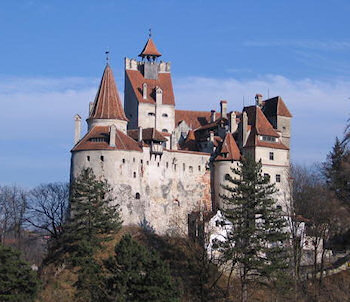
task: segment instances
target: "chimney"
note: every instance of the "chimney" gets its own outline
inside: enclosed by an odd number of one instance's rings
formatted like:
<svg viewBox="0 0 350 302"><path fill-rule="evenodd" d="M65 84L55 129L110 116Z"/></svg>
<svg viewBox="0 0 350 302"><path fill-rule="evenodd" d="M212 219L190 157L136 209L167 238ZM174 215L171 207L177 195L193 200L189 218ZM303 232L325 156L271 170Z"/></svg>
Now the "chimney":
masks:
<svg viewBox="0 0 350 302"><path fill-rule="evenodd" d="M111 147L115 147L116 145L115 146L116 130L116 125L112 124L114 125L111 125L110 130L110 137L109 146Z"/></svg>
<svg viewBox="0 0 350 302"><path fill-rule="evenodd" d="M74 142L75 146L80 140L81 134L81 118L77 113L74 118L75 122L75 131Z"/></svg>
<svg viewBox="0 0 350 302"><path fill-rule="evenodd" d="M156 103L157 105L162 104L162 96L163 92L161 88L157 86L156 89Z"/></svg>
<svg viewBox="0 0 350 302"><path fill-rule="evenodd" d="M147 84L145 83L143 83L143 84L142 88L143 87L142 91L143 95L143 99L147 99Z"/></svg>
<svg viewBox="0 0 350 302"><path fill-rule="evenodd" d="M236 120L236 115L234 111L233 111L229 113L230 130L231 133L234 133L237 129L238 126Z"/></svg>
<svg viewBox="0 0 350 302"><path fill-rule="evenodd" d="M210 142L214 142L214 131L210 131Z"/></svg>
<svg viewBox="0 0 350 302"><path fill-rule="evenodd" d="M175 131L172 131L172 133L170 139L170 149L173 150L177 150L177 145Z"/></svg>
<svg viewBox="0 0 350 302"><path fill-rule="evenodd" d="M216 120L216 111L215 110L211 110L210 122L212 123L213 122Z"/></svg>
<svg viewBox="0 0 350 302"><path fill-rule="evenodd" d="M90 102L89 105L89 117L91 115L93 108L94 102Z"/></svg>
<svg viewBox="0 0 350 302"><path fill-rule="evenodd" d="M260 94L256 94L255 98L256 106L262 107L262 100L263 96Z"/></svg>
<svg viewBox="0 0 350 302"><path fill-rule="evenodd" d="M140 127L138 129L138 142L142 142L143 129L144 128Z"/></svg>
<svg viewBox="0 0 350 302"><path fill-rule="evenodd" d="M242 114L242 133L243 131L242 138L242 147L244 147L246 143L247 138L248 124L248 120L247 113L244 111Z"/></svg>
<svg viewBox="0 0 350 302"><path fill-rule="evenodd" d="M221 117L223 118L227 118L227 102L226 100L222 100L220 101L221 113Z"/></svg>

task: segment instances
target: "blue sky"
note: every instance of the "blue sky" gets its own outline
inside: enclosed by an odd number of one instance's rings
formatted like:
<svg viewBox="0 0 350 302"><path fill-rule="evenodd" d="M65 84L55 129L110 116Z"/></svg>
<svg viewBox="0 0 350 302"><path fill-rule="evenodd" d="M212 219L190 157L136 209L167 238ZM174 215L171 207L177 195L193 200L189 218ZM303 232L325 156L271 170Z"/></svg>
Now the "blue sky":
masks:
<svg viewBox="0 0 350 302"><path fill-rule="evenodd" d="M228 99L230 109L241 110L243 96L246 104L252 103L255 93L261 93L265 96L281 95L294 115L292 155L293 161L304 164L323 160L330 149L336 135L341 136L350 111L350 1L271 1L209 1L156 0L53 1L45 0L21 1L1 0L0 5L0 117L0 184L16 183L27 186L53 181L64 181L69 179L69 151L72 146L74 113L79 113L86 119L88 103L93 100L105 62L105 49L111 50L111 62L120 92L123 93L123 60L125 56L136 57L147 39L148 29L152 28L154 39L165 60L172 62L172 72L177 108L202 110L219 109L219 99Z"/></svg>

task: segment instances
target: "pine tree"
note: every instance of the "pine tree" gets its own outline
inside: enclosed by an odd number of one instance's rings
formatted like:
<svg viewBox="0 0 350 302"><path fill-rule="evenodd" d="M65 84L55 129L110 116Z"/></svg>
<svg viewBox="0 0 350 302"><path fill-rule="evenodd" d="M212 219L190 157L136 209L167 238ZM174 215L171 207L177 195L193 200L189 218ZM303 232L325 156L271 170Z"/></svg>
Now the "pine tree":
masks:
<svg viewBox="0 0 350 302"><path fill-rule="evenodd" d="M96 261L95 256L96 251L102 247L102 243L111 239L120 230L122 222L119 213L118 205L113 204L112 191L110 185L104 180L98 180L94 174L92 168L82 170L79 176L73 182L71 188L70 206L71 216L65 228L62 238L64 249L69 255L69 261L74 267L78 267L78 281L73 285L77 288L76 295L76 302L90 302L103 301L103 290L102 281L103 277L101 265Z"/></svg>
<svg viewBox="0 0 350 302"><path fill-rule="evenodd" d="M21 259L19 252L11 248L0 245L0 301L5 302L29 302L34 301L35 296L38 289L38 280L35 272L31 269L29 265Z"/></svg>
<svg viewBox="0 0 350 302"><path fill-rule="evenodd" d="M110 258L105 262L105 266L110 275L106 279L106 289L109 299L106 301L129 302L141 302L145 301L160 302L174 302L178 301L178 293L174 287L168 267L159 257L155 251L150 251L132 239L130 235L124 235L120 242L116 245L114 258Z"/></svg>
<svg viewBox="0 0 350 302"><path fill-rule="evenodd" d="M224 213L226 217L232 224L232 229L229 231L227 240L219 246L224 260L231 263L233 269L238 269L241 282L241 301L247 301L247 287L248 283L252 278L257 276L271 278L273 279L277 272L286 267L284 242L287 238L287 234L284 230L286 224L285 220L282 216L281 210L276 206L276 202L273 196L277 191L274 183L270 183L269 177L262 176L261 162L256 162L252 159L248 157L242 159L242 163L239 169L232 169L234 176L227 174L226 179L231 185L222 186L226 189L227 193L221 196L225 203Z"/></svg>
<svg viewBox="0 0 350 302"><path fill-rule="evenodd" d="M100 248L102 242L110 240L120 229L122 223L119 212L119 205L113 204L112 191L110 186L106 180L98 180L94 174L91 168L83 169L80 175L76 178L72 184L71 189L70 206L71 216L68 223L65 228L64 242L67 246L69 251L78 258L84 255L92 255L96 250Z"/></svg>
<svg viewBox="0 0 350 302"><path fill-rule="evenodd" d="M339 199L346 204L349 203L350 195L349 168L349 164L350 154L346 147L345 143L336 138L336 140L331 152L327 156L327 160L323 164L323 173L326 179L329 189L334 192Z"/></svg>

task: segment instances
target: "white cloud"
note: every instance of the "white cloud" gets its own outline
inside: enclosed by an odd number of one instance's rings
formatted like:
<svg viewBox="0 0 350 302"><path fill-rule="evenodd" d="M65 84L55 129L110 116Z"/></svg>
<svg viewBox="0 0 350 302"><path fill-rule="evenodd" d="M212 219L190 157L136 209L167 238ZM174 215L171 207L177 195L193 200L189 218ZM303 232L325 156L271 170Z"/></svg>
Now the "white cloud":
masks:
<svg viewBox="0 0 350 302"><path fill-rule="evenodd" d="M33 185L43 182L69 180L69 153L73 140L73 116L77 113L81 115L83 120L87 117L88 103L93 101L98 85L98 79L78 78L43 79L39 78L7 78L3 76L0 79L0 146L1 150L0 163L0 183L15 183ZM336 80L328 82L316 81L308 79L294 81L278 75L267 75L255 79L239 81L231 78L216 79L195 77L183 78L174 78L174 86L177 108L199 110L219 109L219 100L226 99L230 110L241 110L243 97L246 105L252 104L256 92L266 95L269 89L270 96L281 95L293 114L293 159L299 162L309 162L324 159L332 144L336 135L341 136L350 108L350 81ZM123 86L118 80L118 88Z"/></svg>
<svg viewBox="0 0 350 302"><path fill-rule="evenodd" d="M269 90L270 97L278 95L282 97L293 115L293 123L292 156L293 160L302 163L307 163L324 160L332 145L336 136L341 136L350 112L350 81L343 80L325 81L320 81L308 79L298 80L291 80L279 75L266 75L254 79L239 81L231 78L221 79L215 79L194 77L183 79L175 79L174 83L176 94L177 107L186 109L209 110L214 109L219 110L219 100L226 99L230 110L242 110L244 97L246 105L254 104L254 97L256 93L262 93L266 98Z"/></svg>

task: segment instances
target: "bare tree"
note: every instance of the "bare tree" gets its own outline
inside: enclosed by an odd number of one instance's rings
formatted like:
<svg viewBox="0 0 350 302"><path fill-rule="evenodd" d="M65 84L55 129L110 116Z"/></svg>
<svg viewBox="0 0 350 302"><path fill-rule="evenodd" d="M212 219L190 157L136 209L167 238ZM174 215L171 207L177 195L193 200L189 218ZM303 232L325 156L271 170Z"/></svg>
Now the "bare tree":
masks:
<svg viewBox="0 0 350 302"><path fill-rule="evenodd" d="M9 236L14 240L14 245L20 249L23 230L23 226L25 222L25 215L27 203L27 191L15 185L11 186L3 186L0 190L0 219L2 235L1 238L3 244L6 237Z"/></svg>
<svg viewBox="0 0 350 302"><path fill-rule="evenodd" d="M68 209L69 189L69 185L66 183L50 183L40 185L30 191L28 198L29 200L28 205L27 222L37 229L46 232L54 240L58 239L62 232Z"/></svg>

